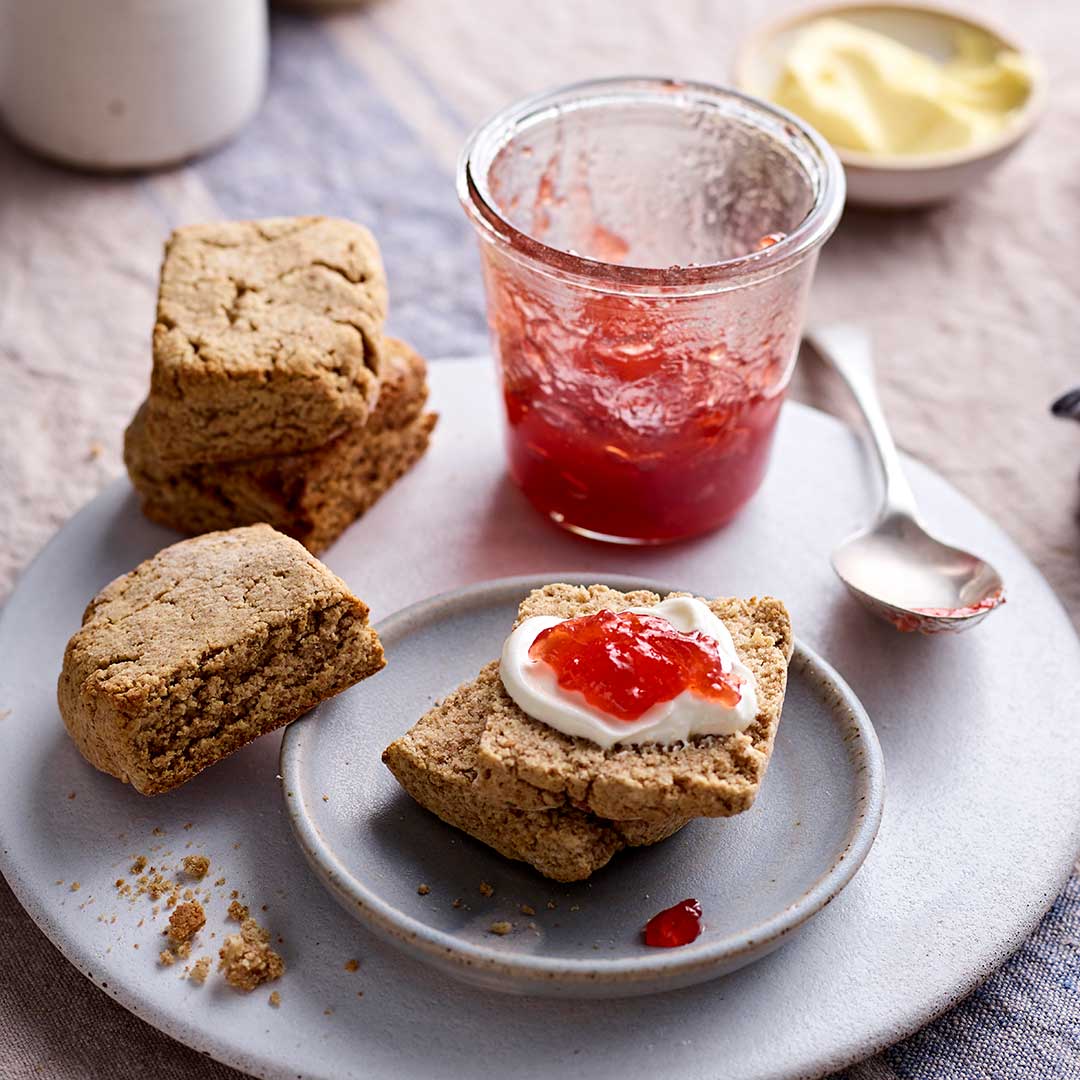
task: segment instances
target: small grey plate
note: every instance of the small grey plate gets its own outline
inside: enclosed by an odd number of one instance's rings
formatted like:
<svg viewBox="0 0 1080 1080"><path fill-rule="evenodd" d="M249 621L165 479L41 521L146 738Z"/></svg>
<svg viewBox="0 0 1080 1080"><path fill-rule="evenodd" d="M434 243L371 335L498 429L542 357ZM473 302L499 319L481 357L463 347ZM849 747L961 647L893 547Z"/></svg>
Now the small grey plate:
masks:
<svg viewBox="0 0 1080 1080"><path fill-rule="evenodd" d="M381 751L445 694L467 680L499 651L525 592L551 581L591 583L597 574L556 574L491 581L423 601L385 619L379 627L389 663L383 673L325 704L287 730L280 755L283 788L291 823L312 868L335 898L375 933L414 956L472 984L512 993L576 997L630 996L689 986L733 971L773 951L835 897L853 877L874 841L883 811L884 770L880 746L863 707L834 669L797 641L784 711L769 772L753 809L731 820L697 820L662 845L623 852L588 882L559 886L445 824L407 797L380 760ZM701 902L705 932L692 944L668 951L643 944L642 925L657 911L690 896ZM672 590L640 579L606 575L604 582L620 589ZM489 930L494 921L512 922L513 932L498 937ZM479 893L481 881L495 886L490 898Z"/></svg>

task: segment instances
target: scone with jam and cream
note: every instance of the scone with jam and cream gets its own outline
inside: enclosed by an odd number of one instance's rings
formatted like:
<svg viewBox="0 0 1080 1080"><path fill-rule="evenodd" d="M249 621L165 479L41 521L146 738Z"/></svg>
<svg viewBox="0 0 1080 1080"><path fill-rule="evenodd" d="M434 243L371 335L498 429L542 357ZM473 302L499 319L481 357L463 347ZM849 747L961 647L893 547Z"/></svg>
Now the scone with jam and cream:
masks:
<svg viewBox="0 0 1080 1080"><path fill-rule="evenodd" d="M592 858L590 873L628 842L650 843L668 836L694 816L722 817L740 813L751 806L765 774L781 713L792 646L790 620L782 602L771 598L706 600L684 594L624 593L602 586L551 584L526 597L501 658L435 708L384 753L384 760L408 791L433 812L508 855L523 859L553 877L527 850L509 850L500 841L500 820L520 825L544 820L548 845L558 845L560 815L582 815L623 838L605 857ZM461 763L452 799L437 772ZM485 814L483 829L468 820L469 814Z"/></svg>

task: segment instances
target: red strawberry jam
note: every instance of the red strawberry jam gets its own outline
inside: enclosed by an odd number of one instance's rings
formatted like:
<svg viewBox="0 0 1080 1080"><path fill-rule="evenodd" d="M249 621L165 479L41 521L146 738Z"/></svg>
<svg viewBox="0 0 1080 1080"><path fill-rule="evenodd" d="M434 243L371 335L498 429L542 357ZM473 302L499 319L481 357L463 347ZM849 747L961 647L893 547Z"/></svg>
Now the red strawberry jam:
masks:
<svg viewBox="0 0 1080 1080"><path fill-rule="evenodd" d="M562 689L581 693L590 705L611 717L626 722L636 721L655 705L674 699L684 690L732 709L740 700L741 677L726 671L716 642L699 631L680 632L665 618L638 613L601 611L594 614L566 620L539 633L528 651L531 659L544 662L552 668Z"/></svg>
<svg viewBox="0 0 1080 1080"><path fill-rule="evenodd" d="M648 921L644 930L645 945L668 948L682 946L694 941L702 932L701 907L696 899L687 899L660 912Z"/></svg>
<svg viewBox="0 0 1080 1080"><path fill-rule="evenodd" d="M764 250L776 244L785 239L787 234L782 232L772 232L764 236L758 241L757 250Z"/></svg>

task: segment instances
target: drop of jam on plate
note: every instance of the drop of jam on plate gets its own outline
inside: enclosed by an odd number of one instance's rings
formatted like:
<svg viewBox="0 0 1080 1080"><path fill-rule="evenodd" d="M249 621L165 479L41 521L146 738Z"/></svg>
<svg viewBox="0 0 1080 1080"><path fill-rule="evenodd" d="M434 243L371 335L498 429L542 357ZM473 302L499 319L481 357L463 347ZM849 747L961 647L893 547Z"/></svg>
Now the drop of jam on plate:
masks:
<svg viewBox="0 0 1080 1080"><path fill-rule="evenodd" d="M647 922L644 931L645 944L654 947L670 948L686 945L695 940L702 933L701 910L700 903L695 899L686 899L660 912Z"/></svg>
<svg viewBox="0 0 1080 1080"><path fill-rule="evenodd" d="M756 246L757 251L764 250L778 243L786 238L787 234L784 232L771 232L762 237L758 242Z"/></svg>
<svg viewBox="0 0 1080 1080"><path fill-rule="evenodd" d="M685 690L730 709L740 702L742 678L726 670L716 642L699 631L680 632L665 618L627 611L618 614L604 610L591 615L568 619L539 633L528 651L531 659L544 662L554 671L560 688L581 693L592 707L618 720L633 723L654 706L673 699Z"/></svg>

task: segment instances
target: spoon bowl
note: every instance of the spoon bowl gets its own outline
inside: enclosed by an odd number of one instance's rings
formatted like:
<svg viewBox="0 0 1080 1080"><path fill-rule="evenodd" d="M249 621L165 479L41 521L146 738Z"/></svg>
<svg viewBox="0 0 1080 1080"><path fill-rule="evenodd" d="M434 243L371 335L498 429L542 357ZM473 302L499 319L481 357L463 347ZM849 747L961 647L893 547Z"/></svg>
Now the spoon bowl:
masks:
<svg viewBox="0 0 1080 1080"><path fill-rule="evenodd" d="M882 509L873 525L850 536L832 553L834 571L852 594L873 612L893 624L898 630L928 633L954 632L971 628L1004 601L1003 581L995 569L982 558L937 539L923 525L877 396L867 334L854 326L834 325L811 329L806 342L843 377L864 415L883 472L885 487Z"/></svg>
<svg viewBox="0 0 1080 1080"><path fill-rule="evenodd" d="M926 633L967 630L978 623L1003 600L1003 583L994 568L978 557L934 538L914 519L895 515L851 536L836 549L832 556L833 569L852 594L869 608L902 630L919 630Z"/></svg>

